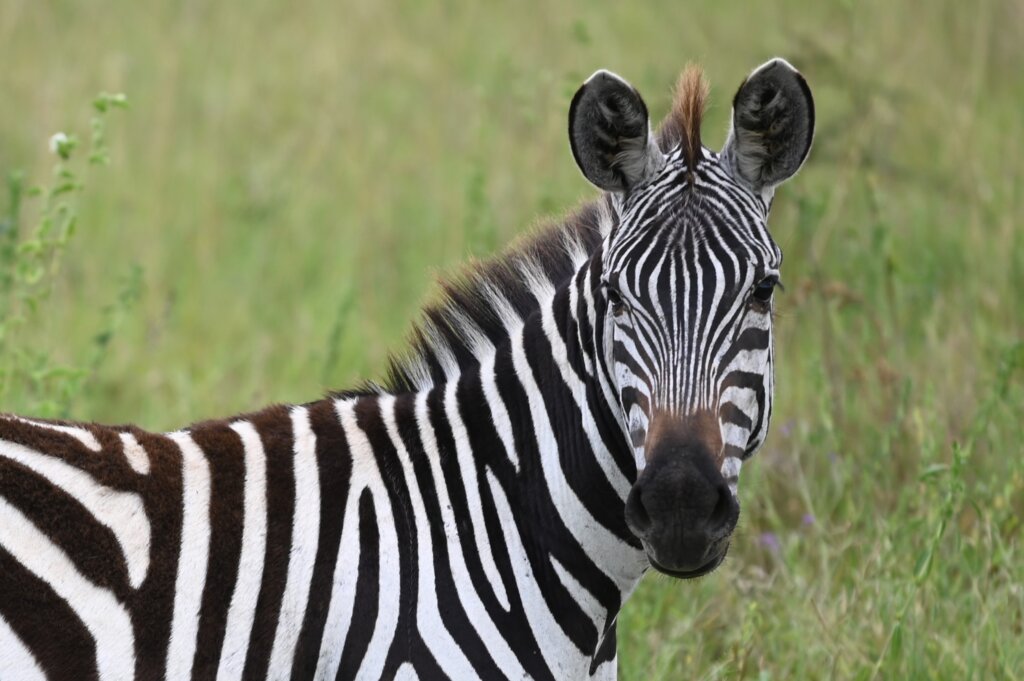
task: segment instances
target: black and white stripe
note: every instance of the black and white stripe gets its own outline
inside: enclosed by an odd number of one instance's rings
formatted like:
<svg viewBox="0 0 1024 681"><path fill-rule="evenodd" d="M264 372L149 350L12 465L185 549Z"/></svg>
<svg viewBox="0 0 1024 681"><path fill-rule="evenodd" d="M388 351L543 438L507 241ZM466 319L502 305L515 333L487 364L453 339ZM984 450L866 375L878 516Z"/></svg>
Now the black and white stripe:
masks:
<svg viewBox="0 0 1024 681"><path fill-rule="evenodd" d="M765 439L773 388L770 290L782 259L765 226L774 183L751 182L739 173L757 171L740 139L720 154L650 137L643 101L618 78L602 72L586 83L573 103L573 149L586 174L610 192L569 219L447 288L445 302L427 310L407 356L394 364L387 382L298 406L274 408L161 435L129 428L0 417L0 679L321 679L614 678L616 614L651 565L682 577L717 566L736 518L719 535L710 535L695 556L689 515L660 520L659 504L697 509L688 487L652 477L681 456L735 494L739 466ZM756 71L737 94L737 112L745 113L744 92L769 76L792 88L796 72L778 60ZM742 138L744 120L736 119L733 139ZM733 507L712 494L714 509ZM595 148L587 130L601 132Z"/></svg>

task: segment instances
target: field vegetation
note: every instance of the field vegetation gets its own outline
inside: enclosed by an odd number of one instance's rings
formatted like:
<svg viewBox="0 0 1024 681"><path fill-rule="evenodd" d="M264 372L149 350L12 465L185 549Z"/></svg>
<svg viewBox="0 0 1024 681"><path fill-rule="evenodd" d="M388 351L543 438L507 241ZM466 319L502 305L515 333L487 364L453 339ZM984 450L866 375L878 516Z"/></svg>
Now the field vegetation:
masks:
<svg viewBox="0 0 1024 681"><path fill-rule="evenodd" d="M168 429L277 402L301 402L378 375L441 272L497 250L545 216L557 216L595 193L577 172L568 149L564 122L571 93L598 66L624 74L643 92L656 119L667 111L675 77L687 61L703 62L713 89L703 139L715 149L724 141L732 93L748 70L773 55L785 56L805 73L816 95L819 131L809 164L777 197L771 228L785 255L785 293L778 297L776 410L769 442L743 473L741 527L725 566L695 583L647 578L620 618L620 676L625 679L1016 679L1024 677L1024 229L1024 4L1016 0L832 3L780 0L765 3L461 2L235 2L7 0L0 4L0 174L0 410Z"/></svg>

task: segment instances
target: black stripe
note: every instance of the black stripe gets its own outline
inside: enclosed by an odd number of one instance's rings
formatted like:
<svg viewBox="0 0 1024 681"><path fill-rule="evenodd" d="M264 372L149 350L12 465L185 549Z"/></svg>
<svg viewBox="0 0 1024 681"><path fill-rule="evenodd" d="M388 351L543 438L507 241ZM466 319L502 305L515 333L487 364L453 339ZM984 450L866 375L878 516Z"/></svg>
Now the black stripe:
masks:
<svg viewBox="0 0 1024 681"><path fill-rule="evenodd" d="M719 409L719 418L722 422L736 425L748 430L752 428L753 424L749 416L734 404L726 402L721 405Z"/></svg>
<svg viewBox="0 0 1024 681"><path fill-rule="evenodd" d="M287 575L290 554L293 549L292 540L295 507L294 438L289 411L283 407L275 407L252 417L251 421L261 438L266 455L267 505L267 535L263 575L243 678L256 680L265 678L278 621ZM318 594L309 594L314 599Z"/></svg>
<svg viewBox="0 0 1024 681"><path fill-rule="evenodd" d="M48 584L29 571L0 546L0 613L16 634L31 651L51 681L91 681L98 678L95 643L85 626L66 602L55 593Z"/></svg>
<svg viewBox="0 0 1024 681"><path fill-rule="evenodd" d="M358 576L353 605L352 620L344 646L336 679L340 681L355 678L369 645L376 623L380 596L379 589L380 549L379 532L372 494L368 488L364 488L358 502L359 543L360 549L358 564L354 567Z"/></svg>
<svg viewBox="0 0 1024 681"><path fill-rule="evenodd" d="M225 633L228 610L238 575L243 525L245 464L240 436L225 423L218 422L203 425L191 431L192 440L203 452L209 464L211 478L209 555L200 613L200 618L192 674L194 679L214 679L218 669Z"/></svg>
<svg viewBox="0 0 1024 681"><path fill-rule="evenodd" d="M315 672L333 586L333 575L344 521L346 500L350 490L351 464L349 449L332 400L325 400L309 405L310 427L316 438L316 448L321 490L321 509L319 541L311 583L310 596L301 632L296 647L292 677L302 679L313 678ZM358 519L347 519L354 523Z"/></svg>
<svg viewBox="0 0 1024 681"><path fill-rule="evenodd" d="M143 586L128 599L136 634L137 677L141 679L158 679L164 677L167 651L173 614L176 579L180 555L183 514L182 493L182 454L177 444L166 437L132 430L138 441L145 450L150 462L150 474L140 480L146 512L151 524L150 568Z"/></svg>
<svg viewBox="0 0 1024 681"><path fill-rule="evenodd" d="M85 506L61 488L57 487L28 467L0 456L0 480L5 498L16 507L52 542L67 555L78 571L89 581L112 592L118 600L124 601L131 593L124 554L114 533L89 513Z"/></svg>
<svg viewBox="0 0 1024 681"><path fill-rule="evenodd" d="M416 628L416 605L418 597L417 562L418 541L408 487L405 482L402 465L383 419L382 404L379 400L361 400L356 406L355 412L358 424L368 438L379 468L386 492L386 499L376 499L377 503L390 504L397 542L399 567L398 619L393 640L387 654L382 672L383 679L393 677L400 665L407 660L418 636ZM363 617L357 602L354 611ZM360 585L362 582L362 570L360 570ZM388 593L388 598L396 596Z"/></svg>

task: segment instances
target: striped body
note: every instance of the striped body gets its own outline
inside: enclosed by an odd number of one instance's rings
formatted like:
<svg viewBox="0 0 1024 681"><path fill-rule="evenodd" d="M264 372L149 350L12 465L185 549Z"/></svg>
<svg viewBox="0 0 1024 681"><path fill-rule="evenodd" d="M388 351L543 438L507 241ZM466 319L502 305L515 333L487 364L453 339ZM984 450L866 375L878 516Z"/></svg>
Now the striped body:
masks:
<svg viewBox="0 0 1024 681"><path fill-rule="evenodd" d="M307 404L197 424L164 436L118 427L0 417L0 680L13 679L610 679L616 676L615 618L644 573L652 568L678 578L700 577L722 564L739 517L738 469L765 441L773 392L772 299L782 258L765 225L775 186L798 170L810 147L814 110L806 84L790 65L777 59L756 70L737 92L730 140L719 155L700 146L699 125L703 88L698 77L686 86L657 140L650 131L646 108L634 89L615 75L599 71L578 91L570 109L570 141L580 168L605 194L573 215L445 287L444 301L426 309L406 355L393 363L387 381Z"/></svg>
<svg viewBox="0 0 1024 681"><path fill-rule="evenodd" d="M567 678L587 675L601 634L645 566L642 551L607 504L582 511L592 518L581 523L581 500L596 497L576 491L563 466L542 454L553 446L523 434L544 431L572 450L569 434L554 435L554 420L571 415L546 412L542 403L509 401L504 421L488 424L470 418L457 404L530 389L517 380L480 381L474 374L446 387L396 396L365 395L268 410L229 421L205 423L163 436L134 429L0 419L0 564L0 650L10 652L0 664L0 679L13 670L26 679L30 668L55 679L122 678ZM634 568L632 574L605 574L588 555L597 550L619 552ZM627 472L615 467L610 482L598 467L581 472L624 494ZM495 374L515 378L512 354L496 358ZM30 615L41 610L72 625L55 629ZM534 524L556 525L563 513L572 526L531 533ZM605 672L614 672L614 632L606 649ZM546 599L557 605L557 623Z"/></svg>

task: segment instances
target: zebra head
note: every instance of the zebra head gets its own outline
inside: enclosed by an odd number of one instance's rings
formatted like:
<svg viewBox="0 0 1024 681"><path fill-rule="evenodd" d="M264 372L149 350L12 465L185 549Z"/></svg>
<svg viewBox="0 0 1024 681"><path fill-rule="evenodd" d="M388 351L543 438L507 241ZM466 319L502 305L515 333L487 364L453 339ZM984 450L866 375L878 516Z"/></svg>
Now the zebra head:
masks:
<svg viewBox="0 0 1024 681"><path fill-rule="evenodd" d="M607 70L595 73L578 91L570 107L569 126L572 151L585 177L608 193L609 228L591 276L595 315L594 335L607 396L615 396L611 407L633 447L638 473L625 505L626 525L641 541L653 568L677 577L695 577L715 569L724 558L739 515L737 488L740 465L763 444L771 411L773 387L772 307L783 255L766 228L775 187L796 173L810 150L814 123L813 99L804 78L784 60L777 59L760 66L743 83L734 97L731 129L723 150L715 154L700 143L700 120L707 90L697 69L689 69L681 79L674 108L656 136L651 132L647 109L637 90Z"/></svg>

